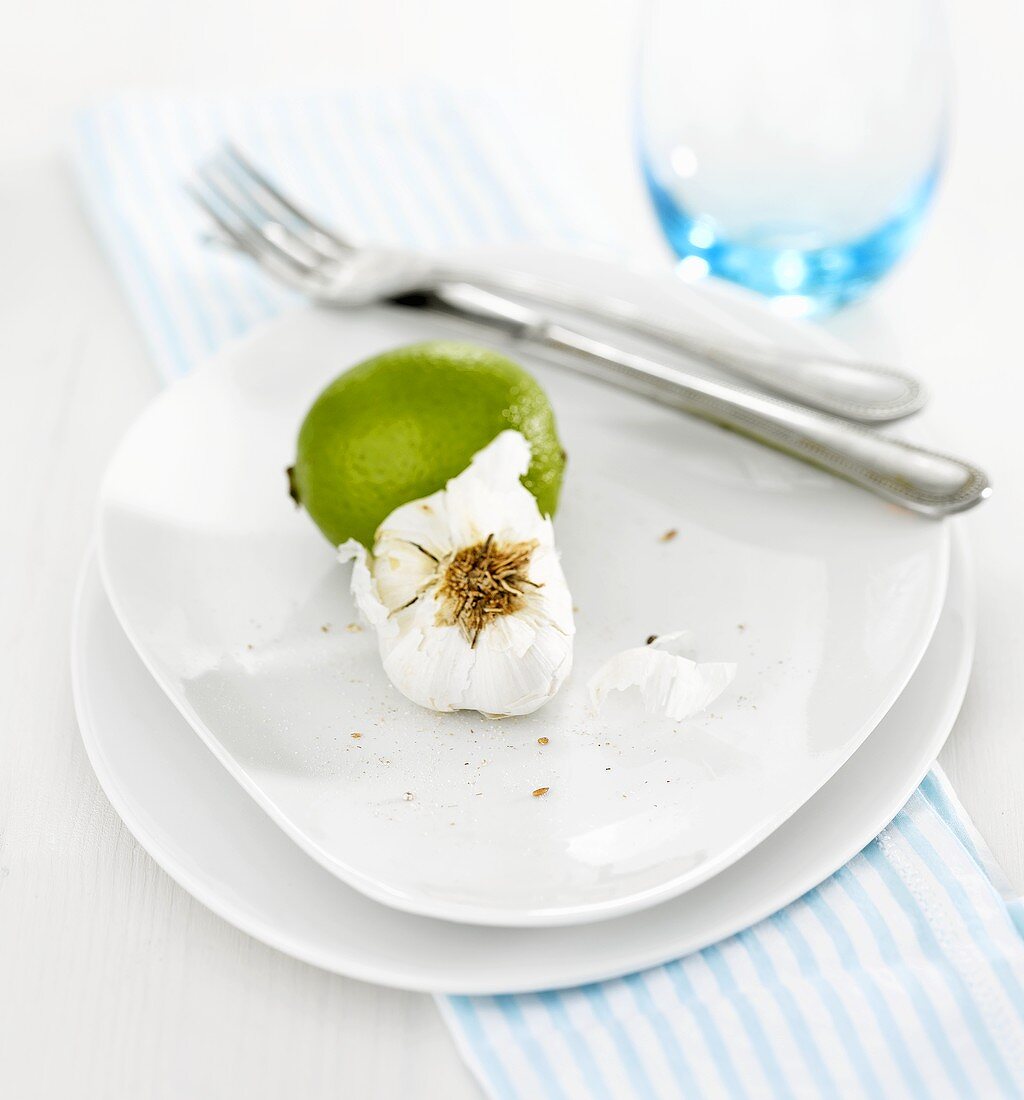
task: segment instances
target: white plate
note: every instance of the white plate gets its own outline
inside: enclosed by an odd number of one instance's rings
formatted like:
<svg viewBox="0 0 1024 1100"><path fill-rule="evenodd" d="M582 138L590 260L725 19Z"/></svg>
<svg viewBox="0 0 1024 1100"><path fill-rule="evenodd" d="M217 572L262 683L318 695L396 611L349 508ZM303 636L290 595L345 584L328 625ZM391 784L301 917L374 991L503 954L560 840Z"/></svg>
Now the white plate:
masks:
<svg viewBox="0 0 1024 1100"><path fill-rule="evenodd" d="M973 603L961 541L956 538L947 603L928 651L901 697L852 759L795 815L752 852L707 883L678 898L639 913L573 928L511 929L472 927L402 913L373 902L328 873L291 843L217 763L145 671L117 623L91 563L82 576L73 635L73 678L77 711L86 749L107 796L142 846L186 890L230 923L271 946L325 969L374 982L418 990L487 994L559 987L612 977L682 956L754 923L807 891L842 865L891 820L929 768L949 732L966 688L973 644Z"/></svg>
<svg viewBox="0 0 1024 1100"><path fill-rule="evenodd" d="M407 703L383 678L372 636L345 630L356 617L334 553L285 493L284 467L293 459L296 430L312 398L333 375L370 354L449 329L424 317L382 309L353 315L303 309L277 322L157 398L128 433L108 471L99 506L99 555L106 589L122 624L154 676L227 769L297 843L332 872L378 900L417 913L475 923L539 925L607 918L664 900L704 881L747 852L812 796L862 742L905 686L934 629L947 582L948 527L910 514L737 436L555 368L531 364L552 397L571 462L556 531L578 612L577 672L556 700L531 717L495 723L470 714L438 716ZM651 635L685 627L696 631L704 658L739 662L739 677L711 713L679 726L621 709L595 720L586 710L584 682L606 657ZM672 279L534 251L518 254L517 265L632 298L653 309L704 317L708 297ZM823 335L780 320L746 297L719 294L716 306L740 324L808 345Z"/></svg>

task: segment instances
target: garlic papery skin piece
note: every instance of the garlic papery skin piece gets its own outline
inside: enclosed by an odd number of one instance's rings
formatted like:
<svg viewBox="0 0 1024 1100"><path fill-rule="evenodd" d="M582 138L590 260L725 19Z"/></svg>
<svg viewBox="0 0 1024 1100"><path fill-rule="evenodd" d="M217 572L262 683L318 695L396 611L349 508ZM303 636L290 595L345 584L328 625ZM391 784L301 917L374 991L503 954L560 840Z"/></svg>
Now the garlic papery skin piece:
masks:
<svg viewBox="0 0 1024 1100"><path fill-rule="evenodd" d="M558 558L551 521L541 516L536 501L520 480L530 464L530 446L520 432L504 431L474 457L468 468L434 494L398 507L378 527L372 554L352 539L339 548L339 559L354 562L351 586L357 606L375 631L385 672L394 686L413 702L436 711L476 710L492 718L531 713L553 697L571 670L574 629L571 597Z"/></svg>
<svg viewBox="0 0 1024 1100"><path fill-rule="evenodd" d="M732 683L738 667L733 663L723 662L699 663L681 654L694 652L694 636L686 630L657 637L648 645L623 650L609 659L588 682L587 688L592 709L597 712L610 692L639 688L647 712L682 721L704 710Z"/></svg>

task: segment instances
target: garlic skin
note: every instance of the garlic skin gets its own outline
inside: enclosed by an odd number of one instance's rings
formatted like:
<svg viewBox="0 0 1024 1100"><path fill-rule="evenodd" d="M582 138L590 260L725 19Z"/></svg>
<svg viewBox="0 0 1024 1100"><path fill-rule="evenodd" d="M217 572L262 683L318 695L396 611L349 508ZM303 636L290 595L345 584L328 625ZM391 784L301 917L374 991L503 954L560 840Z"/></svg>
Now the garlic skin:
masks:
<svg viewBox="0 0 1024 1100"><path fill-rule="evenodd" d="M725 662L698 663L685 654L693 655L694 639L690 631L680 631L658 637L648 645L624 650L611 657L588 682L587 688L592 710L598 711L609 692L639 688L647 713L662 715L676 721L682 721L704 710L721 695L736 676L737 665Z"/></svg>
<svg viewBox="0 0 1024 1100"><path fill-rule="evenodd" d="M436 711L477 710L491 718L531 713L553 697L571 670L574 629L571 597L555 550L552 523L540 515L534 496L520 482L530 463L530 446L520 432L504 431L474 457L468 468L433 495L399 506L377 529L372 556L353 539L339 547L340 561L354 561L351 589L359 609L376 632L385 673L397 689L415 703Z"/></svg>

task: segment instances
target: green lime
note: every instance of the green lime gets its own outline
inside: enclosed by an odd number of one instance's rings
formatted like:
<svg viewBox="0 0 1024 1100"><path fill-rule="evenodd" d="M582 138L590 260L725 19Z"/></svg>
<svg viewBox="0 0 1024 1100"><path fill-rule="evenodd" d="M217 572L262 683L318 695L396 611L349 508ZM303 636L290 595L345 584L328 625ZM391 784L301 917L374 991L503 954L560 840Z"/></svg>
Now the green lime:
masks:
<svg viewBox="0 0 1024 1100"><path fill-rule="evenodd" d="M453 341L433 341L394 349L357 365L335 379L315 400L299 431L296 462L289 475L294 496L334 546L352 537L370 547L378 525L398 506L435 492L467 467L472 457L504 429L519 430L532 446L532 463L522 482L534 495L543 514L551 515L556 508L565 460L550 403L536 380L515 362L489 349Z"/></svg>

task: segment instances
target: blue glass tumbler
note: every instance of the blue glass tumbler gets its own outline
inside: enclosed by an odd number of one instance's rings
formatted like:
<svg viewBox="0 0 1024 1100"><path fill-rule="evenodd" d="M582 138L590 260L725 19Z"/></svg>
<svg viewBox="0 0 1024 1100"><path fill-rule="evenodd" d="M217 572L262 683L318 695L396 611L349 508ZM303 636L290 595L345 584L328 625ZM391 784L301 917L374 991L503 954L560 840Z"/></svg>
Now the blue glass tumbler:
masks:
<svg viewBox="0 0 1024 1100"><path fill-rule="evenodd" d="M936 188L946 146L951 65L941 0L646 0L638 76L637 123L641 167L658 220L688 277L711 272L774 298L780 311L799 316L828 311L860 296L891 268L913 241Z"/></svg>

